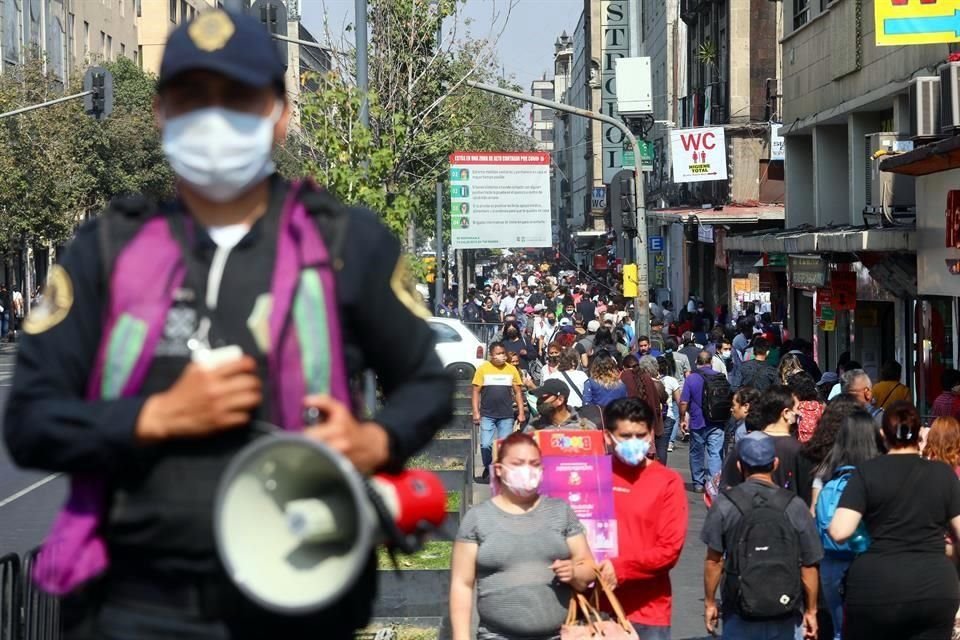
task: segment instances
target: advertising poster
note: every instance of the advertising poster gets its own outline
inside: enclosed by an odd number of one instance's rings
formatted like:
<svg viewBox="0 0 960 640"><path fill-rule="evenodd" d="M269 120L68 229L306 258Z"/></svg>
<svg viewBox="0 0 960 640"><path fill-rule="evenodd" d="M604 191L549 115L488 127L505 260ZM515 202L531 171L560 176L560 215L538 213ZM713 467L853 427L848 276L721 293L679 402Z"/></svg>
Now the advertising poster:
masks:
<svg viewBox="0 0 960 640"><path fill-rule="evenodd" d="M569 504L586 530L587 540L598 562L617 555L617 531L612 492L612 461L609 455L589 456L545 456L543 460L544 477L541 494L563 500Z"/></svg>
<svg viewBox="0 0 960 640"><path fill-rule="evenodd" d="M727 176L725 136L723 127L705 127L693 129L671 129L670 135L671 156L675 183L726 180Z"/></svg>
<svg viewBox="0 0 960 640"><path fill-rule="evenodd" d="M550 154L541 152L459 152L450 156L451 243L454 249L500 249L546 247L552 246L550 176Z"/></svg>
<svg viewBox="0 0 960 640"><path fill-rule="evenodd" d="M606 449L602 431L566 430L541 430L532 434L542 453L543 480L540 491L541 495L561 499L568 503L585 528L587 540L598 562L618 555L617 532L613 498L612 459ZM495 478L491 477L491 490L494 495L500 492Z"/></svg>
<svg viewBox="0 0 960 640"><path fill-rule="evenodd" d="M876 39L877 46L891 46L914 45L956 42L960 41L960 6L953 0L910 2L906 0L876 0L874 8Z"/></svg>

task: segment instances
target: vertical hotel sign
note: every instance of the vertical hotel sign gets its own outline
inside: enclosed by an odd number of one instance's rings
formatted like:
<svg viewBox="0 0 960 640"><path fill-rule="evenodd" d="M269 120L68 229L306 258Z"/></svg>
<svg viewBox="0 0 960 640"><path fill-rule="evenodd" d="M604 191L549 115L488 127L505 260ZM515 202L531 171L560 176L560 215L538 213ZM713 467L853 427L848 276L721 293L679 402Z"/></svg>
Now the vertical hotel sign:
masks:
<svg viewBox="0 0 960 640"><path fill-rule="evenodd" d="M616 60L629 56L629 23L628 0L601 0L602 49L601 54L601 111L607 116L618 118L615 68ZM623 147L625 140L624 133L614 126L602 123L603 183L609 184L616 173L620 171Z"/></svg>

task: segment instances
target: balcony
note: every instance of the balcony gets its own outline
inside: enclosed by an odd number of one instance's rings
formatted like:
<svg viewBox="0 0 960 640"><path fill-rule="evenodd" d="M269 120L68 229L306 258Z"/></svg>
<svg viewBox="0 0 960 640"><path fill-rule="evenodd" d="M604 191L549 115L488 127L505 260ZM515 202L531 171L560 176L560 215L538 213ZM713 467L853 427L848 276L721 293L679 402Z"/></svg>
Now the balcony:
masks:
<svg viewBox="0 0 960 640"><path fill-rule="evenodd" d="M710 98L708 102L704 91L697 91L679 99L680 115L680 126L685 127L694 127L727 123L729 118L727 107L727 88L726 83L721 81L710 84ZM709 114L707 111L709 101Z"/></svg>

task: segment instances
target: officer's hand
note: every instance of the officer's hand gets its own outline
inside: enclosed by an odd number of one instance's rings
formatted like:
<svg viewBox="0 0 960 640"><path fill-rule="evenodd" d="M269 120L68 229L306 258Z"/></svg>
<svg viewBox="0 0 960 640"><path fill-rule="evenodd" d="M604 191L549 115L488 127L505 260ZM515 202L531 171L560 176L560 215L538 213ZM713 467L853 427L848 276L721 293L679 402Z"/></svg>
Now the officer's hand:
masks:
<svg viewBox="0 0 960 640"><path fill-rule="evenodd" d="M320 424L306 428L303 435L326 444L349 459L361 473L373 473L387 464L390 458L388 432L381 426L372 422L359 423L346 405L325 394L305 397L304 404L305 408L316 408L322 417Z"/></svg>
<svg viewBox="0 0 960 640"><path fill-rule="evenodd" d="M249 423L252 411L262 403L261 381L256 374L256 362L251 356L245 356L240 359L215 368L208 368L196 363L190 363L169 390L150 396L142 408L136 427L137 438L146 442L175 438L199 437L243 426Z"/></svg>

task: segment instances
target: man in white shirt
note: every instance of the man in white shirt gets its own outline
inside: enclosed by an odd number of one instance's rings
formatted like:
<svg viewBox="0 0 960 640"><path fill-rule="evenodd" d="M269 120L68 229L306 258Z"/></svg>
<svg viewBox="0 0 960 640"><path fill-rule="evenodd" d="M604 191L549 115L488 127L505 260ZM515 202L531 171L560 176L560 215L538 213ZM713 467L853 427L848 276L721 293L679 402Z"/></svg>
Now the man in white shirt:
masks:
<svg viewBox="0 0 960 640"><path fill-rule="evenodd" d="M517 299L516 296L516 289L512 286L506 290L506 294L502 298L499 305L499 309L501 314L501 321L506 316L514 313L516 306Z"/></svg>

